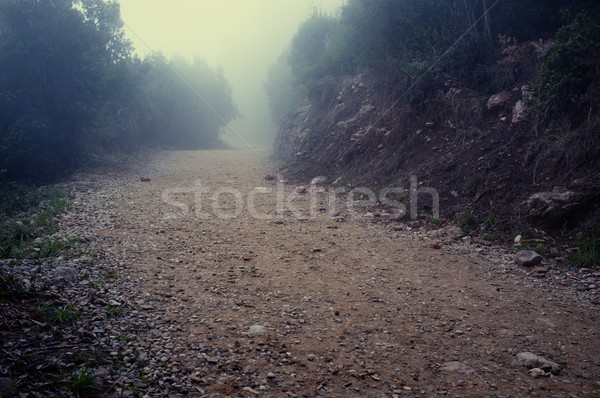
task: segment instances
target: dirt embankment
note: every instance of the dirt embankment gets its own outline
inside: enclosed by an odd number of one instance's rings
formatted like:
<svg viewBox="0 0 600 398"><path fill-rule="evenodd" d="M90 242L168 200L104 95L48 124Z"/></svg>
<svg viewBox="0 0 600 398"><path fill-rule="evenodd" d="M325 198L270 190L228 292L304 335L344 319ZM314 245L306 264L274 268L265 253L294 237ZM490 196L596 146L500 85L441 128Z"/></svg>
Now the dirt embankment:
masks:
<svg viewBox="0 0 600 398"><path fill-rule="evenodd" d="M542 131L530 103L533 95L532 74L516 70L532 70L536 67L529 64L532 55L500 61L495 70L505 89L490 93L477 92L469 88L468 82L448 80L444 85L428 93L407 91L396 93L365 75L351 76L339 80L331 94L311 103L307 102L284 118L275 146L275 154L281 168L291 177L304 180L323 174L333 180L353 187L363 185L380 188L402 186L408 190L411 176L417 177L419 187L431 187L439 192L440 210L445 219L458 221L466 215L473 216L476 226L491 240L512 238L520 232L540 237L532 226L555 232L576 227L576 232L597 230L600 220L598 201L600 197L600 172L597 161L597 153L600 146L595 133L584 129L568 132L568 127L558 132ZM431 203L424 208L431 214Z"/></svg>

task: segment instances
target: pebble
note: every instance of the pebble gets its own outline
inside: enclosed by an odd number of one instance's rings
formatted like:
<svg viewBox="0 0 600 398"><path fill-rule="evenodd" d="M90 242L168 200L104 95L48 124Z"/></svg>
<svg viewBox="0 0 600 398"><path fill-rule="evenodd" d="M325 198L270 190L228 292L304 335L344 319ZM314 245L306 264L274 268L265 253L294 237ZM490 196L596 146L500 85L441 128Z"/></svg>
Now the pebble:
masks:
<svg viewBox="0 0 600 398"><path fill-rule="evenodd" d="M309 354L307 357L308 360L310 361L314 361L316 359L316 355L314 354Z"/></svg>
<svg viewBox="0 0 600 398"><path fill-rule="evenodd" d="M262 337L266 335L267 334L267 330L265 326L257 324L250 326L248 332L249 335L255 337Z"/></svg>

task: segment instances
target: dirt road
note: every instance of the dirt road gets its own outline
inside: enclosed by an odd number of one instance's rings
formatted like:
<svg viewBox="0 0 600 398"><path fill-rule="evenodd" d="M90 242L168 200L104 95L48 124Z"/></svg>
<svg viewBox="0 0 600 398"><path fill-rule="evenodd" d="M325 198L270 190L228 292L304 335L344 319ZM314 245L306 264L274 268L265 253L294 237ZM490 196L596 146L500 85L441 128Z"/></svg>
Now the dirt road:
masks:
<svg viewBox="0 0 600 398"><path fill-rule="evenodd" d="M249 151L171 152L136 173L101 179L94 189L80 189L75 209L86 215L94 246L121 269L122 287L117 280L114 289L130 288L120 293L133 314L146 314L144 326L139 326L135 340L128 343L131 367L144 376L135 396L184 395L198 397L238 396L379 397L405 396L508 397L566 397L600 396L600 352L598 307L520 272L507 256L474 252L458 243L434 250L425 235L410 230L399 222L374 224L371 219L351 217L343 207L333 218L324 193L311 214L303 202L309 195L298 195L295 209L277 202L277 182L264 180L270 172L267 152L256 155ZM561 371L535 377L516 359L520 352L530 352L560 364ZM293 197L296 187L290 184L284 186L286 197Z"/></svg>

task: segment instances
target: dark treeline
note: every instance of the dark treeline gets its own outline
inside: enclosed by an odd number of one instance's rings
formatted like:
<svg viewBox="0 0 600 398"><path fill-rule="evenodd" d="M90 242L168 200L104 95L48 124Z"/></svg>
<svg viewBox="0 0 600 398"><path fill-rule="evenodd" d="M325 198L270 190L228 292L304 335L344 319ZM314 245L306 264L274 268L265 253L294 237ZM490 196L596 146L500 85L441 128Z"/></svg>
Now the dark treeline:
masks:
<svg viewBox="0 0 600 398"><path fill-rule="evenodd" d="M337 18L317 11L301 25L291 43L286 66L279 60L273 67L265 85L272 104L272 112L277 121L292 107L281 109L280 97L296 97L300 91L317 105L324 106L336 96L338 79L342 76L366 73L381 84L383 90L399 93L407 92L406 101L420 101L452 79L461 81L475 91L491 93L510 88L524 77L523 73L536 73L538 99L543 111L554 116L558 110L577 114L598 106L597 94L600 70L600 44L599 6L597 1L570 0L348 0ZM535 66L518 70L504 67L496 62L521 43L554 39L555 49L539 72ZM285 85L286 78L296 84Z"/></svg>
<svg viewBox="0 0 600 398"><path fill-rule="evenodd" d="M231 89L221 70L213 70L200 59L189 62L182 58L168 60L159 53L141 60L134 55L130 43L125 39L118 2L99 0L1 0L0 5L0 180L19 180L42 181L54 179L78 168L92 158L119 151L132 152L144 147L181 148L208 148L221 145L219 134L224 125L238 115L232 100Z"/></svg>

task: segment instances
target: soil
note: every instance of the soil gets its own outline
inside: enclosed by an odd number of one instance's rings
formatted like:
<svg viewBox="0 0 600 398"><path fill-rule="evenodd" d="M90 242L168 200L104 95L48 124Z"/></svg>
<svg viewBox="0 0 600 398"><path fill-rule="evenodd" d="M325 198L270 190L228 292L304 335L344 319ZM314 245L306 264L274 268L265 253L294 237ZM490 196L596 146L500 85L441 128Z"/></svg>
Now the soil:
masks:
<svg viewBox="0 0 600 398"><path fill-rule="evenodd" d="M138 360L123 369L119 391L125 396L251 397L320 396L390 397L394 396L531 397L600 396L600 350L598 305L572 287L548 283L513 263L510 254L498 248L479 247L459 241L441 245L433 244L425 232L396 221L383 223L351 214L344 208L332 217L327 196L322 193L312 215L306 208L309 195L296 194L296 185L279 183L281 176L266 180L265 175L274 174L267 152L229 151L169 152L133 172L83 176L72 184L76 193L74 211L63 223L63 229L84 234L105 261L116 265L120 274L110 287L129 311L146 316L145 326L136 329L129 353ZM520 352L532 352L561 365L558 374L531 372L516 360ZM294 203L301 211L277 206L276 187L283 187L286 196L298 196ZM252 192L260 218L251 216L247 204ZM195 201L193 187L209 190ZM218 217L213 207L234 218ZM142 382L133 390L134 373ZM243 204L244 209L235 215L238 202Z"/></svg>

